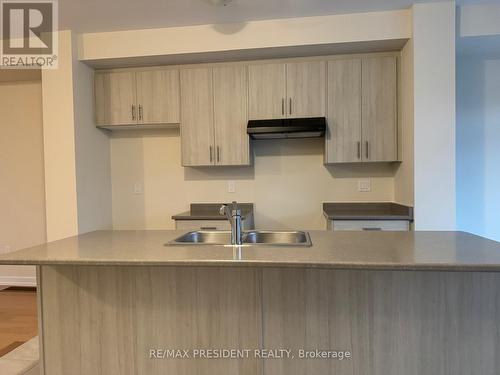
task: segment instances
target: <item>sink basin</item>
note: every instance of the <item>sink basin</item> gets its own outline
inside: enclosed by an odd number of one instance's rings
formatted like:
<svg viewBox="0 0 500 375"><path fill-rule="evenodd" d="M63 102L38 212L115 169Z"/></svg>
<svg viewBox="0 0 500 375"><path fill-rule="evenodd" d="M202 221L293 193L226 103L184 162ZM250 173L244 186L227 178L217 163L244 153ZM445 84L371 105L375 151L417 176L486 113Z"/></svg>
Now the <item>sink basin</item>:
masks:
<svg viewBox="0 0 500 375"><path fill-rule="evenodd" d="M185 234L177 238L168 244L203 244L222 245L231 243L231 231L193 231Z"/></svg>
<svg viewBox="0 0 500 375"><path fill-rule="evenodd" d="M243 245L287 246L312 246L309 233L301 231L249 231L243 233ZM185 234L166 244L167 245L231 245L231 231L193 231Z"/></svg>
<svg viewBox="0 0 500 375"><path fill-rule="evenodd" d="M253 244L278 245L292 245L311 246L310 236L307 232L299 231L251 231L245 233L243 240L244 243Z"/></svg>

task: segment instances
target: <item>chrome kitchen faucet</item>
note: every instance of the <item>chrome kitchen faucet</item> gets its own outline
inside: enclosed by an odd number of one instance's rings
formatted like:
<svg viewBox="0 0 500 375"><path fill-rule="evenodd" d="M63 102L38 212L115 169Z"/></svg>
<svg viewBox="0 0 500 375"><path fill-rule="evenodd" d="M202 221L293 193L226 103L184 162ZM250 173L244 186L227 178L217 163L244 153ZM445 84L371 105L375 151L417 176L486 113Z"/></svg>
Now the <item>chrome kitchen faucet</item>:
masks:
<svg viewBox="0 0 500 375"><path fill-rule="evenodd" d="M231 245L242 245L242 227L241 210L238 206L237 202L233 201L230 205L224 204L221 206L219 211L221 215L225 215L229 221L231 225Z"/></svg>

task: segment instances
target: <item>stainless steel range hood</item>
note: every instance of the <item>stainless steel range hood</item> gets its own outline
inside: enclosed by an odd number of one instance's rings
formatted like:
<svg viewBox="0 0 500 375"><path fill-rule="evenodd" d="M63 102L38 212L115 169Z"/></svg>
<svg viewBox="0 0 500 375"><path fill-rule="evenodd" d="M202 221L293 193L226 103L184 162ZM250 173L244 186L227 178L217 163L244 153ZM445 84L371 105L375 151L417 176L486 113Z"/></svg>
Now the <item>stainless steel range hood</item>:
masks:
<svg viewBox="0 0 500 375"><path fill-rule="evenodd" d="M248 123L247 132L252 139L271 139L294 138L315 138L324 136L326 127L326 121L325 117L315 117L313 118L295 118L281 119L259 120L250 120Z"/></svg>

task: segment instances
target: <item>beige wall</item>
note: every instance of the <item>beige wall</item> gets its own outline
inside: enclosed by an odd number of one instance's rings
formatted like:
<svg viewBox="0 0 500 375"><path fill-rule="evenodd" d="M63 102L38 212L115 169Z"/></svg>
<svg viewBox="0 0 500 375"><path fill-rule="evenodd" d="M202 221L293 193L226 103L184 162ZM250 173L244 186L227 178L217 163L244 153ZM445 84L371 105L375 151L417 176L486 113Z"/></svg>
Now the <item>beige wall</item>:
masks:
<svg viewBox="0 0 500 375"><path fill-rule="evenodd" d="M254 21L236 24L206 25L136 30L81 34L79 46L79 59L84 60L118 59L120 58L169 55L223 51L234 51L250 49L331 44L370 41L406 39L411 37L411 12L407 10L373 12L281 19Z"/></svg>
<svg viewBox="0 0 500 375"><path fill-rule="evenodd" d="M73 86L71 32L67 31L61 31L58 38L59 45L58 64L58 70L42 70L42 82L45 174L46 208L47 236L48 241L52 241L78 234L76 182L74 113L73 100Z"/></svg>
<svg viewBox="0 0 500 375"><path fill-rule="evenodd" d="M106 131L95 128L93 105L93 70L83 63L77 60L76 39L73 34L72 43L73 105L74 109L75 152L78 223L78 233L84 233L99 229L111 229L112 225L111 198L110 145L110 139Z"/></svg>
<svg viewBox="0 0 500 375"><path fill-rule="evenodd" d="M45 210L43 156L41 83L36 81L25 81L23 82L6 82L0 83L0 111L1 115L0 128L1 132L0 143L0 252L13 251L45 242L46 238L45 225ZM34 267L13 267L1 266L0 271L0 284L33 285L35 281Z"/></svg>
<svg viewBox="0 0 500 375"><path fill-rule="evenodd" d="M111 141L111 155L113 214L113 225L115 229L165 229L174 228L174 222L169 218L174 214L187 210L190 202L217 202L234 200L255 203L256 225L261 228L287 228L324 229L326 224L322 214L322 201L392 201L394 197L394 167L390 165L371 165L324 167L323 162L323 139L254 141L253 152L255 156L254 167L190 168L182 168L181 163L179 130L162 130L158 131L142 131L114 132ZM372 191L368 193L357 192L357 181L359 177L372 177ZM236 180L236 193L227 193L227 180ZM143 184L143 194L133 194L135 183Z"/></svg>
<svg viewBox="0 0 500 375"><path fill-rule="evenodd" d="M70 31L60 31L59 36L59 68L55 70L43 70L42 75L45 171L47 238L51 241L98 229L107 229L111 227L111 191L109 145L109 137L102 131L95 128L93 117L93 70L76 59L76 36Z"/></svg>

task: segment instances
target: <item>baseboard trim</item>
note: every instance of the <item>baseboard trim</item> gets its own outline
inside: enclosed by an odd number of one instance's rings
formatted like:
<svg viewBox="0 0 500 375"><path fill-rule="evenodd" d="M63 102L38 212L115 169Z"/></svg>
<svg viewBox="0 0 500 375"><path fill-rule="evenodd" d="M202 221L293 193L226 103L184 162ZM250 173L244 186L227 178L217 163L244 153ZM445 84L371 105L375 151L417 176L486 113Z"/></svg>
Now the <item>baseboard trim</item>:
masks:
<svg viewBox="0 0 500 375"><path fill-rule="evenodd" d="M34 276L30 277L26 276L22 277L6 276L0 276L0 286L10 286L31 287L36 287L37 283L36 282L36 277Z"/></svg>

